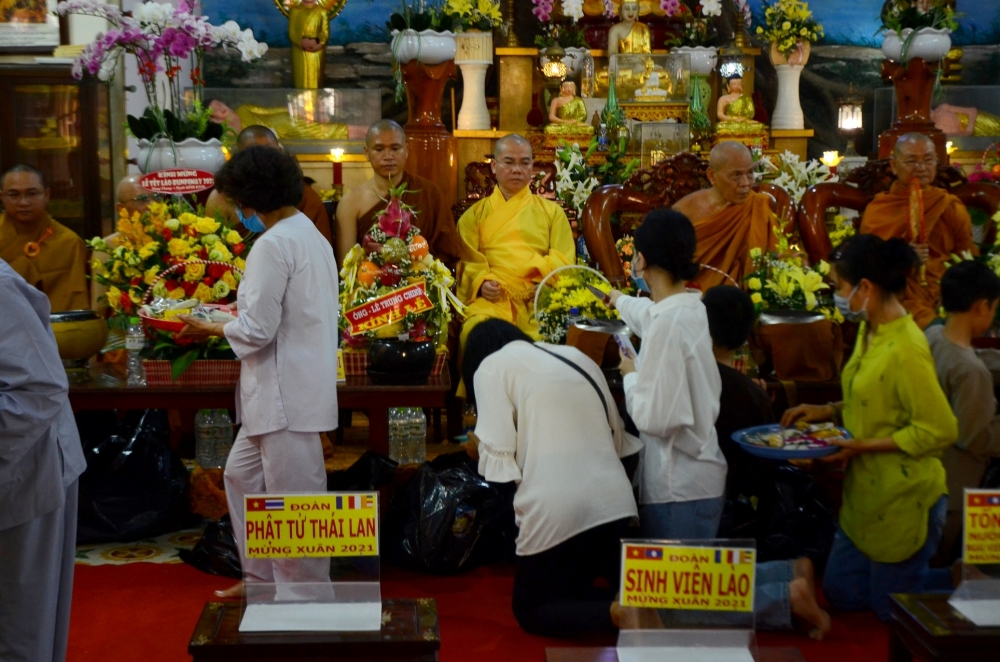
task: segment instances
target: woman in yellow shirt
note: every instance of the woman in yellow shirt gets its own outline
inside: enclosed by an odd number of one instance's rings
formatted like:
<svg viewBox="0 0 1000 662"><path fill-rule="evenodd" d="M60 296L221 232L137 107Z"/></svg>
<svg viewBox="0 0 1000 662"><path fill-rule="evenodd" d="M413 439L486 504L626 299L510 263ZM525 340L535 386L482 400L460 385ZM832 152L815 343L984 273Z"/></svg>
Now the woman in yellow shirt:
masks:
<svg viewBox="0 0 1000 662"><path fill-rule="evenodd" d="M823 406L803 405L787 411L781 423L788 426L798 420L813 422L840 418L854 439L837 443L843 449L829 459L848 461L838 528L824 578L823 591L833 607L846 610L873 610L882 621L890 618L889 593L951 589L949 570L930 570L928 564L940 541L947 505L945 471L938 457L958 438L957 422L937 380L933 360L925 337L899 301L909 274L920 263L914 250L899 238L885 241L873 235L858 235L843 243L832 254L836 306L847 319L862 322L855 349L842 374L843 402Z"/></svg>

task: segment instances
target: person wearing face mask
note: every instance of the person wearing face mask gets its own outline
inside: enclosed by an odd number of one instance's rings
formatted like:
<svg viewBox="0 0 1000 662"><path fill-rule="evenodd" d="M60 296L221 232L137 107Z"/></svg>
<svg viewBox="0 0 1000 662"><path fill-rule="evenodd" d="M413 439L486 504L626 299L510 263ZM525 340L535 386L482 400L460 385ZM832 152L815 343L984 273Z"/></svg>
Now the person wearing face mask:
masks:
<svg viewBox="0 0 1000 662"><path fill-rule="evenodd" d="M827 564L822 591L833 607L844 610L873 610L882 621L890 620L890 594L951 589L950 571L928 569L940 542L948 505L946 477L940 456L958 437L958 423L937 380L934 362L926 338L899 299L919 261L916 252L903 240L896 238L885 241L874 235L856 235L837 247L830 256L835 286L835 304L846 319L861 322L856 347L841 376L844 401L827 405L801 405L785 412L781 425L839 420L853 438L834 443L842 449L827 461L847 461L839 525Z"/></svg>
<svg viewBox="0 0 1000 662"><path fill-rule="evenodd" d="M325 582L329 574L329 559L253 559L245 557L244 494L326 492L326 477L319 433L338 428L336 383L338 327L338 272L332 250L309 218L296 209L304 185L301 170L293 156L268 147L254 146L237 152L215 176L216 188L235 204L237 216L250 232L260 233L247 257L245 273L238 290L238 317L227 323L212 323L185 316L184 335L224 337L242 362L237 401L237 415L242 425L226 464L223 480L245 576L260 583ZM223 596L238 594L238 585Z"/></svg>
<svg viewBox="0 0 1000 662"><path fill-rule="evenodd" d="M643 339L639 358L622 355L622 368L626 406L643 440L640 474L640 518L643 538L708 539L716 536L723 508L727 465L718 443L715 423L720 410L721 380L713 352L707 314L699 292L686 290L686 282L697 274L695 230L686 216L672 209L659 209L648 213L634 235L635 249L632 272L640 288L650 292L651 298L636 298L612 290L607 299L630 328Z"/></svg>

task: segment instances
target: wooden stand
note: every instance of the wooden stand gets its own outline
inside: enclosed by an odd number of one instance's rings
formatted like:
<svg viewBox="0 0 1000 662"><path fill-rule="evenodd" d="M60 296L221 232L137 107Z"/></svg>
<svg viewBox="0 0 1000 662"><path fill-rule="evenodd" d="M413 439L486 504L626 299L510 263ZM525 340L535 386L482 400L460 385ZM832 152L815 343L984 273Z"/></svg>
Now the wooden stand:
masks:
<svg viewBox="0 0 1000 662"><path fill-rule="evenodd" d="M808 140L814 136L814 130L808 129L803 130L771 130L770 149L780 154L785 151L789 151L798 156L804 161L807 161Z"/></svg>
<svg viewBox="0 0 1000 662"><path fill-rule="evenodd" d="M978 628L948 605L948 594L895 594L890 597L892 612L889 658L890 662L910 662L915 657L926 662L976 662L996 659L1000 638L1000 628Z"/></svg>
<svg viewBox="0 0 1000 662"><path fill-rule="evenodd" d="M934 84L939 64L930 64L919 58L915 58L905 65L887 60L883 61L882 79L893 82L897 109L895 120L890 129L879 135L879 158L884 159L890 157L897 141L902 135L913 132L924 134L934 142L939 163L948 163L945 134L936 128L930 116Z"/></svg>
<svg viewBox="0 0 1000 662"><path fill-rule="evenodd" d="M435 65L426 65L415 60L402 65L409 111L409 116L405 129L409 151L407 169L429 179L438 185L447 200L456 200L457 162L457 141L447 130L441 119L441 107L444 90L448 80L455 78L455 63L451 60Z"/></svg>
<svg viewBox="0 0 1000 662"><path fill-rule="evenodd" d="M362 633L240 633L238 628L244 609L240 602L208 602L205 606L188 646L188 652L195 662L250 660L257 662L329 661L334 662L436 662L440 643L436 605L434 599L394 599L383 601L383 624L380 632Z"/></svg>

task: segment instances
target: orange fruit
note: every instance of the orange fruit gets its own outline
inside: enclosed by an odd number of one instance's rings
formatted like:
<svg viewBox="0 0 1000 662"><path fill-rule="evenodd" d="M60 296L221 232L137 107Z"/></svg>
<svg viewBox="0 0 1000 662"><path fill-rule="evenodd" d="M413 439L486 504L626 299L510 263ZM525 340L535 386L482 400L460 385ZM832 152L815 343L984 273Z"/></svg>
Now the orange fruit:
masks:
<svg viewBox="0 0 1000 662"><path fill-rule="evenodd" d="M992 174L1000 176L1000 164L996 165L994 165L992 169Z"/></svg>
<svg viewBox="0 0 1000 662"><path fill-rule="evenodd" d="M361 263L358 269L357 279L359 283L366 287L371 286L380 275L381 271L378 265L370 261L366 261Z"/></svg>
<svg viewBox="0 0 1000 662"><path fill-rule="evenodd" d="M429 253L429 246L427 240L420 235L416 235L408 246L409 257L413 260L419 260L428 255Z"/></svg>

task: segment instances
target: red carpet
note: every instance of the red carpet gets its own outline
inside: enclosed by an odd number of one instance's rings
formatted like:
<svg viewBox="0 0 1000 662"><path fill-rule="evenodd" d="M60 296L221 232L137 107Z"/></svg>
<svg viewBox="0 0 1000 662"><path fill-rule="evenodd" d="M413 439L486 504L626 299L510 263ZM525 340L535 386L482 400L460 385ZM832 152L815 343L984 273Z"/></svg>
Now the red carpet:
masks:
<svg viewBox="0 0 1000 662"><path fill-rule="evenodd" d="M186 652L187 643L204 603L212 599L212 590L229 586L232 580L202 573L188 566L140 563L121 566L77 566L68 662L185 662L191 659ZM438 604L442 643L441 662L505 662L511 660L543 661L546 646L613 645L614 638L597 638L582 643L536 637L521 632L510 611L512 568L494 565L457 577L432 577L384 567L382 593L384 597L434 597ZM870 614L836 614L833 631L827 640L818 644L802 636L761 633L758 639L761 646L790 646L799 648L808 662L883 662L887 657L887 629Z"/></svg>

